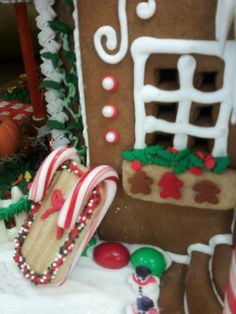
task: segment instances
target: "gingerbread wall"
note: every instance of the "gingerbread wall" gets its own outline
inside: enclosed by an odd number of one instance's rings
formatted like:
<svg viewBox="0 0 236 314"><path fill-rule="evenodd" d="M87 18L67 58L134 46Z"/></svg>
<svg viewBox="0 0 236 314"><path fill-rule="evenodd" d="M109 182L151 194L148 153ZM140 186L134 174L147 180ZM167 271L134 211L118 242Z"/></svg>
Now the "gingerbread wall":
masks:
<svg viewBox="0 0 236 314"><path fill-rule="evenodd" d="M90 159L90 165L108 164L112 166L121 174L122 150L133 149L135 124L134 117L133 88L133 61L129 51L123 60L115 66L102 62L95 49L93 40L95 32L103 25L110 25L115 29L118 35L118 49L120 40L120 28L118 18L117 6L118 0L78 0L79 26L83 78L88 128ZM105 239L133 242L156 244L167 250L184 252L189 244L197 242L207 242L211 236L217 233L229 233L234 210L224 211L218 211L171 205L157 204L132 199L120 188L115 203L106 216L100 228L100 235ZM216 1L195 0L173 0L157 1L157 11L151 19L145 20L139 19L136 14L136 7L141 1L127 1L127 14L129 26L129 48L134 39L141 36L151 36L161 38L172 38L202 40L215 40L215 23ZM152 55L147 62L145 82L155 85L163 89L177 89L179 83L176 69L178 56L174 55ZM196 54L197 67L194 79L194 86L203 91L212 91L221 87L224 67L222 60L216 57L208 57ZM213 110L204 109L198 104L194 104L191 116L191 122L197 125L215 125L218 105L214 106ZM176 104L172 103L167 108L161 104L148 104L147 111L172 121L176 113ZM101 85L103 77L109 74L115 76L118 82L118 88L116 92L110 93L104 90ZM114 120L108 119L101 114L103 105L113 104L119 108L118 118ZM149 144L171 143L172 137L161 134L149 135L148 140ZM109 144L104 138L106 131L112 128L119 132L120 137L119 144ZM202 141L190 137L189 146L210 150L212 146L212 140ZM235 151L231 143L228 148L232 158L232 165L236 165ZM232 143L236 138L235 129L231 126L229 138Z"/></svg>

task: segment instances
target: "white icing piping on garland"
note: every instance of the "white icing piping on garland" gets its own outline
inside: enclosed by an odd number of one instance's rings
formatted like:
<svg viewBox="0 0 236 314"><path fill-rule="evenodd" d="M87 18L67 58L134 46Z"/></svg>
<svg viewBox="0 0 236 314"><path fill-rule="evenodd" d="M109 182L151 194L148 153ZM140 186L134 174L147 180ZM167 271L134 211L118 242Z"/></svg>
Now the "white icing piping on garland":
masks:
<svg viewBox="0 0 236 314"><path fill-rule="evenodd" d="M49 27L48 23L56 18L56 14L52 7L55 1L56 0L34 0L35 7L39 15L36 19L37 26L41 31L38 36L39 42L43 48L39 51L41 55L45 52L57 53L60 49L61 45L55 40L56 35L54 31ZM45 97L47 105L47 111L52 119L63 123L68 120L68 116L63 110L64 105L62 100L59 97L54 89L48 88L45 93ZM51 60L41 57L43 62L40 67L42 73L45 77L45 80L51 80L59 83L63 80L61 73L56 72L52 64ZM53 148L67 145L69 143L69 139L66 138L63 130L53 130L51 131L53 142Z"/></svg>
<svg viewBox="0 0 236 314"><path fill-rule="evenodd" d="M117 47L117 35L115 30L110 26L102 26L95 32L94 37L94 45L98 55L105 62L111 64L116 64L120 62L124 58L127 53L128 49L128 44L129 40L128 35L128 24L126 10L126 0L119 0L118 5L118 15L120 27L120 36L121 38L119 51L113 55L108 54L104 49L102 45L102 38L105 37L106 39L106 48L111 51L114 51ZM146 2L142 2L137 5L136 9L136 13L139 18L143 19L147 19L151 18L154 14L156 10L156 4L155 0L149 0Z"/></svg>
<svg viewBox="0 0 236 314"><path fill-rule="evenodd" d="M78 9L77 0L73 0L74 10L72 16L73 16L74 24L74 30L73 34L74 40L74 49L76 56L76 66L78 78L78 85L80 101L81 112L83 125L83 137L86 145L88 149L89 148L88 131L86 112L85 100L84 89L83 79L82 66L81 53L79 37L79 20ZM90 159L89 149L87 151L86 158L86 163L87 167L89 167Z"/></svg>

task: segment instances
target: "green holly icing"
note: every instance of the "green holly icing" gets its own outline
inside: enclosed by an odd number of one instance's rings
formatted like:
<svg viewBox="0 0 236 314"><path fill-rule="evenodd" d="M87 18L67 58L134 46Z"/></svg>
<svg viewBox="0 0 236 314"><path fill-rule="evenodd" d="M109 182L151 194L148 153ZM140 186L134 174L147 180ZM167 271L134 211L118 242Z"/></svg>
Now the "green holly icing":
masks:
<svg viewBox="0 0 236 314"><path fill-rule="evenodd" d="M17 215L22 212L24 211L28 211L30 208L31 204L29 200L25 197L22 197L18 202L10 205L9 207L5 208L0 208L0 220L6 220L10 219L13 215Z"/></svg>
<svg viewBox="0 0 236 314"><path fill-rule="evenodd" d="M122 158L130 162L135 160L139 160L143 165L158 165L170 168L172 168L175 174L179 174L184 172L188 170L192 167L200 168L204 171L211 171L215 173L221 173L225 171L229 165L229 156L219 157L210 157L215 160L215 164L212 169L208 169L203 159L196 155L193 151L189 149L185 149L180 151L176 151L172 149L166 149L162 146L157 145L155 146L150 146L143 149L136 149L129 151L127 150L122 153Z"/></svg>

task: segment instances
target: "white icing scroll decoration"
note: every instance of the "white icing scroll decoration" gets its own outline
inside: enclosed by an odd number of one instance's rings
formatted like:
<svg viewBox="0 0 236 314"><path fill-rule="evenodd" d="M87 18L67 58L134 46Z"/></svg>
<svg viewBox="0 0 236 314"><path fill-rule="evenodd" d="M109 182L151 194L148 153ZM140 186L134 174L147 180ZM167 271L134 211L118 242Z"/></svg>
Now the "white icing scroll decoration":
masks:
<svg viewBox="0 0 236 314"><path fill-rule="evenodd" d="M105 37L106 39L106 48L111 51L115 50L117 47L117 35L114 29L110 26L103 26L98 29L94 35L94 45L97 52L100 58L105 62L111 64L116 64L120 62L124 58L127 53L129 40L128 35L128 25L126 9L126 0L119 0L118 5L118 13L120 28L120 38L121 36L120 48L118 52L112 55L107 53L104 49L102 45L102 38ZM142 2L137 5L136 9L136 13L139 18L143 19L147 19L151 18L154 14L156 10L156 0L149 0L146 2Z"/></svg>
<svg viewBox="0 0 236 314"><path fill-rule="evenodd" d="M219 42L220 51L222 55L223 55L228 34L233 23L234 23L235 33L236 35L236 0L218 0L217 7L215 25L216 23L216 32L215 36L216 38Z"/></svg>
<svg viewBox="0 0 236 314"><path fill-rule="evenodd" d="M136 13L139 18L144 19L148 19L152 17L155 13L156 9L156 1L154 0L149 0L146 2L142 2L137 5L136 9Z"/></svg>
<svg viewBox="0 0 236 314"><path fill-rule="evenodd" d="M235 99L236 81L234 73L236 68L236 41L227 41L225 52L223 59L225 63L224 78L224 82L222 88L213 92L203 92L196 89L193 85L193 77L196 65L194 57L185 54L199 54L220 57L217 41L203 41L164 39L160 39L149 37L139 37L133 43L131 47L131 53L134 63L134 93L135 115L135 148L141 149L146 146L145 140L146 134L158 131L167 133L174 134L174 147L179 150L186 148L188 136L192 136L201 138L214 139L214 145L212 153L215 157L227 155L227 144L229 121L233 110L231 121L233 124L235 115ZM180 80L180 89L172 91L163 90L151 85L145 85L145 69L147 60L151 54L179 54L178 69ZM215 125L210 127L202 127L191 124L189 120L192 102L202 103L200 104L209 106L220 102L220 108L217 120ZM151 102L178 103L178 110L175 122L170 122L151 115L147 116L145 109L145 104Z"/></svg>
<svg viewBox="0 0 236 314"><path fill-rule="evenodd" d="M116 54L112 55L108 54L104 49L102 45L102 38L106 36L106 46L108 50L115 50L117 47L117 35L114 29L110 26L103 26L99 28L96 32L94 36L94 44L97 52L101 59L105 62L112 64L116 64L120 62L125 56L127 52L128 48L128 25L126 11L126 0L119 0L118 7L118 14L120 26L120 34L121 38L120 49Z"/></svg>

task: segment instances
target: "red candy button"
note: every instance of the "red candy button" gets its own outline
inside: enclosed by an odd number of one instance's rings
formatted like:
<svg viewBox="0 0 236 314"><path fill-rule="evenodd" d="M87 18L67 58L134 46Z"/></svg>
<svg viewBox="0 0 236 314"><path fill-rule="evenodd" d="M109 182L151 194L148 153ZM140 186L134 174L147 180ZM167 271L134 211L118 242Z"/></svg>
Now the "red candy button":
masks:
<svg viewBox="0 0 236 314"><path fill-rule="evenodd" d="M102 85L103 89L111 93L115 92L117 90L118 86L118 82L116 78L112 75L107 75L103 78L102 83Z"/></svg>
<svg viewBox="0 0 236 314"><path fill-rule="evenodd" d="M105 139L108 143L113 144L115 144L119 143L120 137L118 131L114 130L116 129L110 129L112 130L108 130L105 134Z"/></svg>
<svg viewBox="0 0 236 314"><path fill-rule="evenodd" d="M130 260L130 256L129 252L125 246L119 243L113 242L105 242L107 243L102 243L97 246L94 251L93 256L95 262L99 265L105 268L112 269L119 269L124 267L128 264Z"/></svg>

